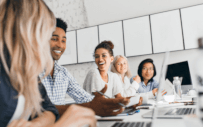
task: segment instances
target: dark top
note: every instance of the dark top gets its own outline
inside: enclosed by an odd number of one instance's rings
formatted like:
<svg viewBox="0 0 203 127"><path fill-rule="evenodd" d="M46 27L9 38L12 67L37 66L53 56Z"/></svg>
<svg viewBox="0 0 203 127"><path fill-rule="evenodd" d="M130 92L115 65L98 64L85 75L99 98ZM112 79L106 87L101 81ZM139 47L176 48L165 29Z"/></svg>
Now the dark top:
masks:
<svg viewBox="0 0 203 127"><path fill-rule="evenodd" d="M2 64L1 57L0 59L0 127L5 127L8 123L12 117L15 111L17 105L18 99L17 97L18 93L12 86L10 81L9 77L5 71ZM59 114L56 108L51 102L48 96L47 95L46 91L44 87L40 82L39 84L39 90L44 101L42 102L42 106L45 110L46 111L51 111L56 116L56 120L58 120L59 116ZM5 55L9 57L6 59L8 66L9 67L10 67L9 56L8 53Z"/></svg>

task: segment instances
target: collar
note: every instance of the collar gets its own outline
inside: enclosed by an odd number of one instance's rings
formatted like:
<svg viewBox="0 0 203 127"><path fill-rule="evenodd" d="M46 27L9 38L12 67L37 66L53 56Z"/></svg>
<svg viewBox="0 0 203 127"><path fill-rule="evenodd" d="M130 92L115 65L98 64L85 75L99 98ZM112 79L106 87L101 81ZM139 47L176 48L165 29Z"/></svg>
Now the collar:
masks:
<svg viewBox="0 0 203 127"><path fill-rule="evenodd" d="M54 73L58 73L61 69L62 68L58 63L58 61L54 61Z"/></svg>
<svg viewBox="0 0 203 127"><path fill-rule="evenodd" d="M148 83L146 86L143 80L141 83L141 85L146 87L150 86L151 82L152 81L148 82Z"/></svg>

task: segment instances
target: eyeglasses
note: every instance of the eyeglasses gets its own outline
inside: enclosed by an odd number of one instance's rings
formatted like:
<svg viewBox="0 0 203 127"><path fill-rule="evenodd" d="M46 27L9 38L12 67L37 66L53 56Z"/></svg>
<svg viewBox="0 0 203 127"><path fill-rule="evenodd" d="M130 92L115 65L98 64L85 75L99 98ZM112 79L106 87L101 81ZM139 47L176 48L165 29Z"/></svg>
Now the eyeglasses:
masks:
<svg viewBox="0 0 203 127"><path fill-rule="evenodd" d="M155 69L151 68L144 68L146 67L142 68L144 71L148 71L146 70L152 71Z"/></svg>

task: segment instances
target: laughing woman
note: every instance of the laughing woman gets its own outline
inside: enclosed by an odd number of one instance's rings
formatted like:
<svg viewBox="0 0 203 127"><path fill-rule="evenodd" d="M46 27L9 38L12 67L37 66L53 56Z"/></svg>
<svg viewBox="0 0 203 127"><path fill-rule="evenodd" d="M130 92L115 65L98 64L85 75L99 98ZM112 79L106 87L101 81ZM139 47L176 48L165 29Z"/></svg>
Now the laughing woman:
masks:
<svg viewBox="0 0 203 127"><path fill-rule="evenodd" d="M113 50L114 46L112 42L110 41L104 41L97 45L97 46L95 49L94 54L95 62L98 68L97 69L93 69L89 71L84 82L83 87L86 91L90 93L95 92L95 90L99 91L104 88L105 84L107 84L107 91L104 93L111 98L113 97L117 98L118 97L122 97L121 95L122 89L122 85L120 81L119 82L119 78L116 74L109 71L108 72L111 63L112 63L114 59L113 54Z"/></svg>

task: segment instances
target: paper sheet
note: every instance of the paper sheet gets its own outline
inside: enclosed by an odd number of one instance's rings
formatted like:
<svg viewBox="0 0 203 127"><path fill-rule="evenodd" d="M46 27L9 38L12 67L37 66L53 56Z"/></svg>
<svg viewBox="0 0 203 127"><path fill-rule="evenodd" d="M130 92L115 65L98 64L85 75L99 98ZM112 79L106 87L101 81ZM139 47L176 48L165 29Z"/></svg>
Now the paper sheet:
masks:
<svg viewBox="0 0 203 127"><path fill-rule="evenodd" d="M167 95L169 95L173 94L173 84L167 79L166 79L164 84L163 87L164 90L167 91Z"/></svg>
<svg viewBox="0 0 203 127"><path fill-rule="evenodd" d="M138 94L135 96L130 98L130 102L129 103L126 107L130 107L131 106L139 103L140 95Z"/></svg>

